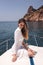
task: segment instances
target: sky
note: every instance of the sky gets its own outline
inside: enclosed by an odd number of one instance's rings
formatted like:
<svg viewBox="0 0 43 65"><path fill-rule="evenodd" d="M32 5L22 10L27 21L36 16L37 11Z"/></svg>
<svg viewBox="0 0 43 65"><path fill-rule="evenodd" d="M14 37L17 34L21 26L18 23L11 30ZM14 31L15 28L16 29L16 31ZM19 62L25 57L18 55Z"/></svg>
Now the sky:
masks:
<svg viewBox="0 0 43 65"><path fill-rule="evenodd" d="M32 4L33 7L37 9L38 8L42 5L43 5L43 0L0 0L0 21L16 21L23 17L26 13L30 5L31 6Z"/></svg>

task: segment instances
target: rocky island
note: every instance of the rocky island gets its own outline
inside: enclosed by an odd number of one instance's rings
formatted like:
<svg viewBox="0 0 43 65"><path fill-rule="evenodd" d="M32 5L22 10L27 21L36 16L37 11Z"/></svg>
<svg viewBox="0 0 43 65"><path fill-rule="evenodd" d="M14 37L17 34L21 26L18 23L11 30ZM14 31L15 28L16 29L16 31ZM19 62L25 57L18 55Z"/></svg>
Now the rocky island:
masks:
<svg viewBox="0 0 43 65"><path fill-rule="evenodd" d="M43 21L43 5L37 9L33 8L33 6L31 6L29 7L27 12L24 16L23 18L27 21L30 22L28 21L32 22L33 21L34 22L39 21L37 22L42 21Z"/></svg>

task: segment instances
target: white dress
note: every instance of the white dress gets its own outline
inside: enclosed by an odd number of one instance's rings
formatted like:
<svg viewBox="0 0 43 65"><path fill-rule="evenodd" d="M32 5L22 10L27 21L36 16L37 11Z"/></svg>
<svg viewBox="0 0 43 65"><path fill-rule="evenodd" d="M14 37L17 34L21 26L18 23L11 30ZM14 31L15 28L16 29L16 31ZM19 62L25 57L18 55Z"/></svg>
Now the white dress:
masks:
<svg viewBox="0 0 43 65"><path fill-rule="evenodd" d="M14 33L14 43L12 47L12 54L17 54L17 56L21 56L23 54L24 50L22 43L24 39L23 35L22 35L20 27L17 27L17 28ZM18 49L19 51L21 49L22 53L20 51L18 53ZM27 52L26 48L25 51ZM23 52L22 50L23 48Z"/></svg>

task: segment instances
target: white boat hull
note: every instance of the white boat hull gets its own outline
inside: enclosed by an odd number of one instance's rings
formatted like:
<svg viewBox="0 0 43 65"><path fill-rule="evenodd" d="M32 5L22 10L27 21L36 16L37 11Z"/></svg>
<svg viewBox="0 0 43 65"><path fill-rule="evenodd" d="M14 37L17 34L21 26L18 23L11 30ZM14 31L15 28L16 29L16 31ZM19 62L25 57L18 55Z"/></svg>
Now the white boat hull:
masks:
<svg viewBox="0 0 43 65"><path fill-rule="evenodd" d="M15 61L17 62L12 62L12 53L10 48L9 50L8 50L3 54L0 56L0 65L31 65L30 60L30 58L26 55L26 51L25 54L20 57L17 57L19 58ZM30 45L29 47L34 50L38 52L37 53L34 57L33 59L34 63L34 65L43 65L43 47L39 47Z"/></svg>

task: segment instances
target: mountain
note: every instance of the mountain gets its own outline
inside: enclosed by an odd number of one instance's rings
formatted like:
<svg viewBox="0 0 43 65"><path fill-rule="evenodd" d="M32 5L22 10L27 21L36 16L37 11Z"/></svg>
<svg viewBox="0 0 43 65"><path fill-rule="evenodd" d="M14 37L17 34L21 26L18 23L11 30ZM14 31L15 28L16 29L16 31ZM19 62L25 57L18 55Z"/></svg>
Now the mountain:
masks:
<svg viewBox="0 0 43 65"><path fill-rule="evenodd" d="M29 22L35 21L33 22L38 21L43 21L43 5L37 9L34 9L33 6L31 6L29 7L27 12L24 16L23 18L27 21L31 21Z"/></svg>

